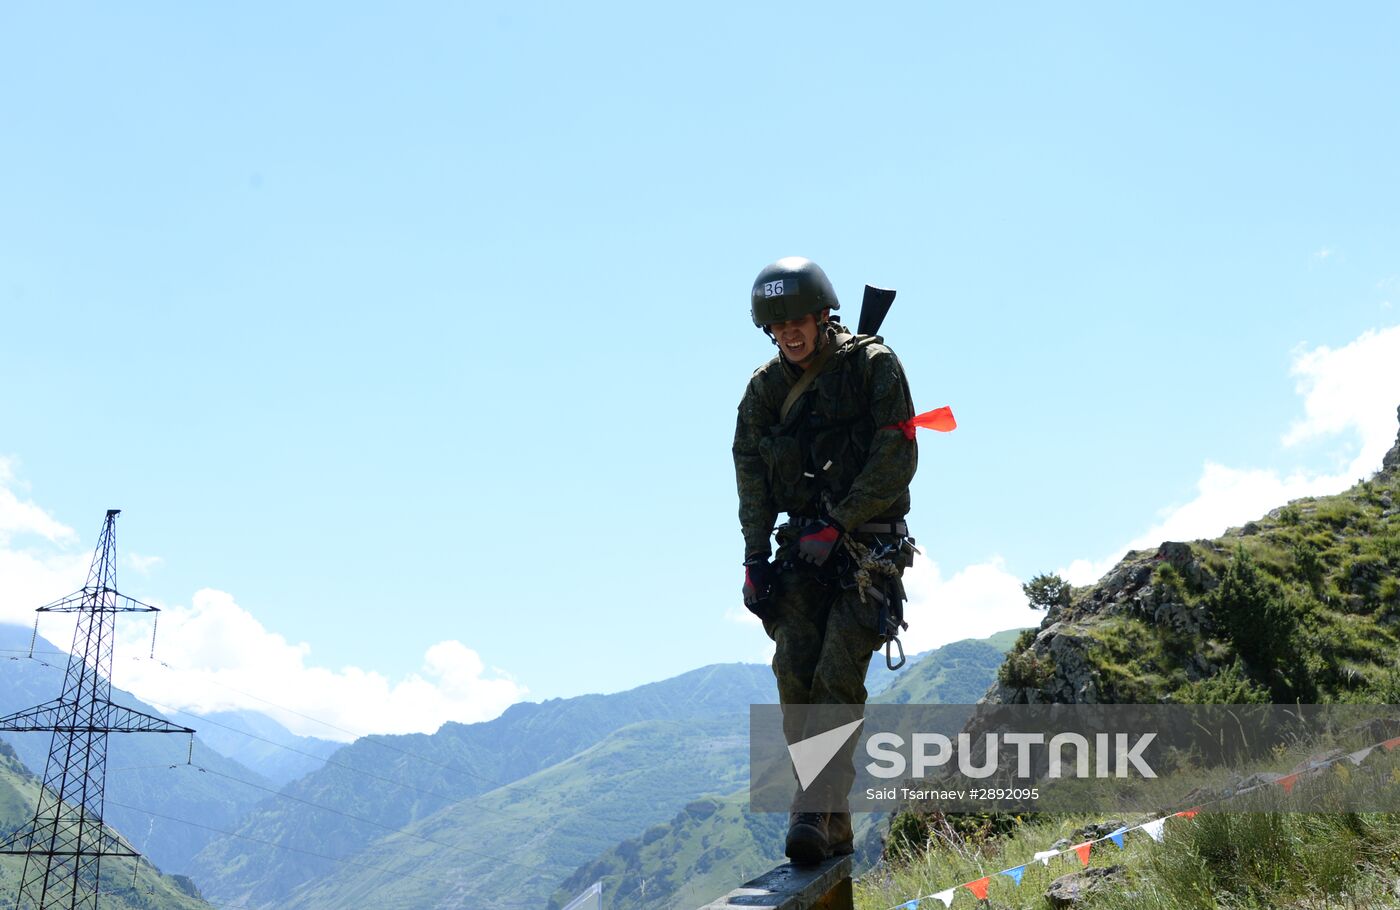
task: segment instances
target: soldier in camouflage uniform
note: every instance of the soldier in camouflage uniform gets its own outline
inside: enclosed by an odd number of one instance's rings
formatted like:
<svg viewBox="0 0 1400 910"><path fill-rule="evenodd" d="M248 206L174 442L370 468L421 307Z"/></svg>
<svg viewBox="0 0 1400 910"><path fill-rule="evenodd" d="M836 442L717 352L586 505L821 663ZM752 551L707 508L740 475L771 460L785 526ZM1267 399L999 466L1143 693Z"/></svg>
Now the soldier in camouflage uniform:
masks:
<svg viewBox="0 0 1400 910"><path fill-rule="evenodd" d="M823 270L809 260L791 256L767 267L758 275L751 296L753 321L779 346L779 354L754 372L740 404L733 446L745 549L744 601L776 644L773 666L782 705L829 704L864 706L867 695L864 680L873 651L886 641L878 606L849 585L852 566L843 538L874 545L895 542L906 556L913 548L903 519L910 505L909 486L917 467L917 443L897 425L913 418L913 405L900 361L877 337L854 337L830 315L840 304ZM796 862L813 863L831 854L853 852L849 812L793 812L787 839L787 855ZM853 781L853 739L829 769L835 776L834 789L843 803ZM791 744L817 732L798 729L801 719L784 710L785 734ZM788 517L777 529L777 553L774 559L769 538L780 511ZM891 597L904 597L897 576L884 584Z"/></svg>

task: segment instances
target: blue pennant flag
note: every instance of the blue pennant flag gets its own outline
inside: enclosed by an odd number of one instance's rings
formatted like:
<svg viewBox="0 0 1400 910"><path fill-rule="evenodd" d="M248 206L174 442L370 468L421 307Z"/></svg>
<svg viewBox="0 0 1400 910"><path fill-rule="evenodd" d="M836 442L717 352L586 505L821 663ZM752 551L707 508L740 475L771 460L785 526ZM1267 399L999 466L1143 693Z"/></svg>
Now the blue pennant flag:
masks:
<svg viewBox="0 0 1400 910"><path fill-rule="evenodd" d="M919 904L919 899L914 899L900 905L900 910L918 910Z"/></svg>
<svg viewBox="0 0 1400 910"><path fill-rule="evenodd" d="M1128 829L1126 827L1122 827L1110 834L1109 837L1116 845L1120 849L1124 849L1124 835Z"/></svg>
<svg viewBox="0 0 1400 910"><path fill-rule="evenodd" d="M1010 869L1004 870L1001 874L1006 875L1012 878L1019 887L1025 870L1025 865L1023 865Z"/></svg>

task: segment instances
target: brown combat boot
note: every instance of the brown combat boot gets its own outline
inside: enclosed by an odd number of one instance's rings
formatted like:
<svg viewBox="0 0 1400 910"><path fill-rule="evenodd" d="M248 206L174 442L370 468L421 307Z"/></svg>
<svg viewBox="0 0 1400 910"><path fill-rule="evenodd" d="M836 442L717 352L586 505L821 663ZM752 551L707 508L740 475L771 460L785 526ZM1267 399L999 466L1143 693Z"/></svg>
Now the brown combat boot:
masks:
<svg viewBox="0 0 1400 910"><path fill-rule="evenodd" d="M785 853L795 865L814 865L826 859L829 854L828 848L826 814L817 812L795 812L790 814L790 825L786 840Z"/></svg>
<svg viewBox="0 0 1400 910"><path fill-rule="evenodd" d="M827 814L827 839L830 853L837 856L849 855L854 852L854 838L850 812L840 812Z"/></svg>

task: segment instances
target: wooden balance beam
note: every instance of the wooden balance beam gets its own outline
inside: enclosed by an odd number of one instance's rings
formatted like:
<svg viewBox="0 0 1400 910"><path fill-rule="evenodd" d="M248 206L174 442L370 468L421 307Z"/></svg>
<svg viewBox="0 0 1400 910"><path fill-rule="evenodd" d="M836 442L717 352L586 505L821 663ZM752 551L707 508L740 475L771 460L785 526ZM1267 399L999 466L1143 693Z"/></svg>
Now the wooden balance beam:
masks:
<svg viewBox="0 0 1400 910"><path fill-rule="evenodd" d="M832 858L813 866L781 865L737 888L724 897L704 906L699 910L853 910L852 861L850 855Z"/></svg>

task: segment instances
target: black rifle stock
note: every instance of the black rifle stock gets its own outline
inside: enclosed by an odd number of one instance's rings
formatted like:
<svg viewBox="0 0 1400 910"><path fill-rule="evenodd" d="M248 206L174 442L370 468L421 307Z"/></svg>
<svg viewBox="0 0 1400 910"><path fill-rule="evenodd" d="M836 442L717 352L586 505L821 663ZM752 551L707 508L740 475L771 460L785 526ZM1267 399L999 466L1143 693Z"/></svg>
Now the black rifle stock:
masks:
<svg viewBox="0 0 1400 910"><path fill-rule="evenodd" d="M861 335L872 335L877 334L895 299L896 293L895 289L885 289L866 285L864 291L861 310L858 320L857 333Z"/></svg>

